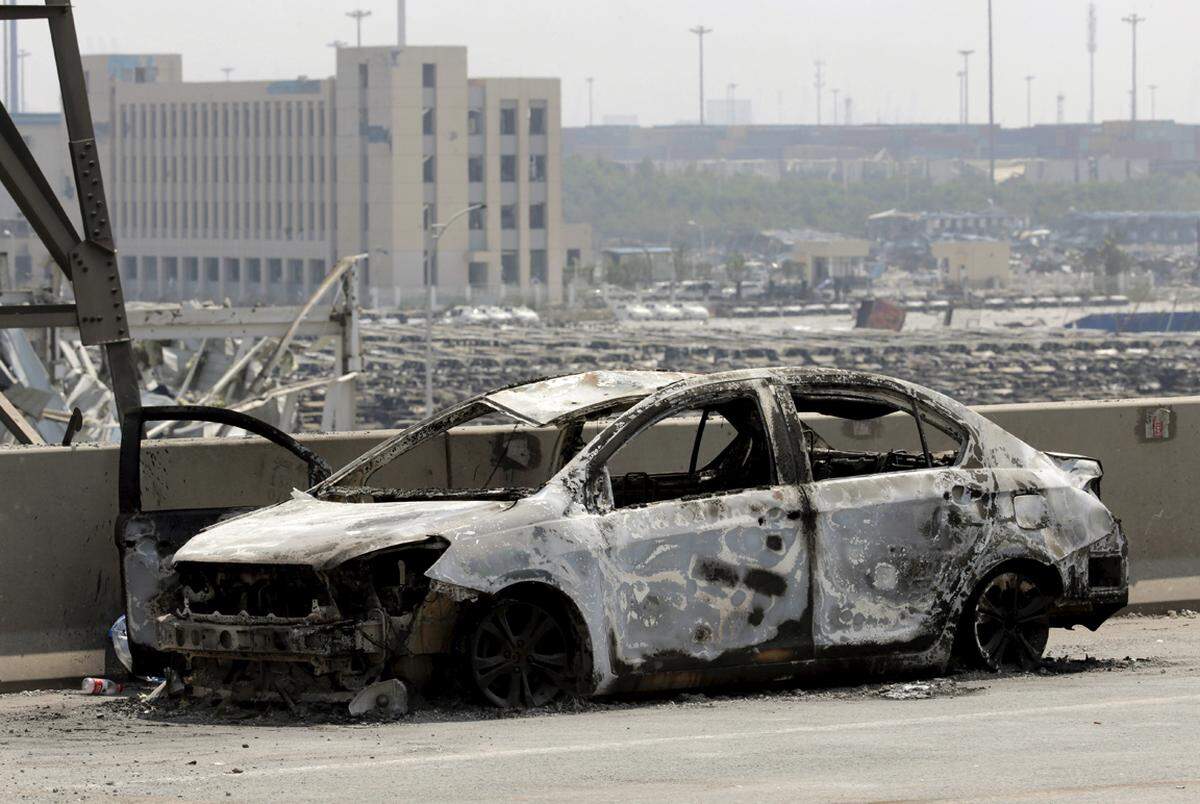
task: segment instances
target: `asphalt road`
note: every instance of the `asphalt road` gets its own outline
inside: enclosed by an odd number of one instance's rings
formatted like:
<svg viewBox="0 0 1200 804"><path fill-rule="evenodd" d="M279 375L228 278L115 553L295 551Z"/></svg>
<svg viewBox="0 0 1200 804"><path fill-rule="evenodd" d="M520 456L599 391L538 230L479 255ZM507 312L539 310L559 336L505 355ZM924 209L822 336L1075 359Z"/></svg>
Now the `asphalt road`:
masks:
<svg viewBox="0 0 1200 804"><path fill-rule="evenodd" d="M482 710L424 712L387 724L281 723L278 719L202 722L143 712L132 700L97 699L60 691L0 695L0 798L65 800L110 798L165 799L375 800L379 799L790 800L972 799L1197 800L1200 792L1200 617L1118 618L1096 633L1056 631L1048 653L1057 658L1044 673L1004 677L964 675L923 685L888 684L719 696L678 696L638 702L600 703L578 711L498 717Z"/></svg>

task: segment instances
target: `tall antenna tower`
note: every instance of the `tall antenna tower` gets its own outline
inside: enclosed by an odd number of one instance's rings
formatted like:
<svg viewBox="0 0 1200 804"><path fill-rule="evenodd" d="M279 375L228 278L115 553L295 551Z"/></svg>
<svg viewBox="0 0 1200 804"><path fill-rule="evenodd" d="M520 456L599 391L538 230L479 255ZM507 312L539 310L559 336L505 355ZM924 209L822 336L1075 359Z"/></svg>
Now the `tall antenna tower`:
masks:
<svg viewBox="0 0 1200 804"><path fill-rule="evenodd" d="M1095 124L1095 56L1097 49L1097 13L1095 1L1088 4L1087 25L1087 49L1089 56L1089 103L1088 120L1089 124Z"/></svg>
<svg viewBox="0 0 1200 804"><path fill-rule="evenodd" d="M1137 26L1147 19L1134 13L1122 18L1122 21L1130 25L1132 38L1131 71L1132 75L1131 82L1131 111L1130 115L1131 125L1136 129L1137 115Z"/></svg>
<svg viewBox="0 0 1200 804"><path fill-rule="evenodd" d="M822 110L824 82L823 71L824 62L820 60L815 60L815 76L814 85L816 92L816 124L819 126L822 122Z"/></svg>
<svg viewBox="0 0 1200 804"><path fill-rule="evenodd" d="M701 126L705 125L705 114L704 107L705 103L704 94L704 37L708 34L712 32L712 28L707 28L702 25L697 26L689 29L690 33L697 35L699 44L699 122Z"/></svg>
<svg viewBox="0 0 1200 804"><path fill-rule="evenodd" d="M1060 91L1056 97L1057 106L1056 109L1056 123L1060 125L1064 124L1065 120L1064 108L1065 100L1065 95Z"/></svg>

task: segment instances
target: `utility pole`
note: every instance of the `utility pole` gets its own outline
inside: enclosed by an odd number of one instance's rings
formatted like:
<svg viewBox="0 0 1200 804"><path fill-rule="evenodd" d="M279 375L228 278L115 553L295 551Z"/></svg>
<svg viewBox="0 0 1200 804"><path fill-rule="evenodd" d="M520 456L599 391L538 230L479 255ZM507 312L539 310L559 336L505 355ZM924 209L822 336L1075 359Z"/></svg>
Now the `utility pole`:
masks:
<svg viewBox="0 0 1200 804"><path fill-rule="evenodd" d="M434 392L433 387L433 357L432 342L433 318L435 306L436 269L438 246L441 238L454 222L473 211L486 209L486 203L476 203L460 210L443 223L433 223L430 227L432 245L426 249L424 259L424 274L426 289L424 375L424 394L425 414L427 418L433 415Z"/></svg>
<svg viewBox="0 0 1200 804"><path fill-rule="evenodd" d="M965 124L964 99L965 88L964 84L965 74L961 69L955 73L958 80L958 120L959 124Z"/></svg>
<svg viewBox="0 0 1200 804"><path fill-rule="evenodd" d="M591 127L594 125L594 86L595 78L589 76L586 80L588 87L588 126Z"/></svg>
<svg viewBox="0 0 1200 804"><path fill-rule="evenodd" d="M345 14L356 21L356 47L362 47L362 39L361 35L362 29L362 23L364 19L372 14L372 10L356 9Z"/></svg>
<svg viewBox="0 0 1200 804"><path fill-rule="evenodd" d="M1027 75L1024 77L1027 87L1027 105L1027 127L1032 127L1032 122L1031 88L1033 80L1035 79L1035 75Z"/></svg>
<svg viewBox="0 0 1200 804"><path fill-rule="evenodd" d="M233 67L222 67L221 70L224 74L227 82L231 80L231 74L235 68Z"/></svg>
<svg viewBox="0 0 1200 804"><path fill-rule="evenodd" d="M30 51L23 49L19 49L17 54L19 65L19 73L20 79L19 84L20 90L19 94L18 111L26 111L27 104L26 99L26 76L27 70L25 64L27 57L31 55Z"/></svg>
<svg viewBox="0 0 1200 804"><path fill-rule="evenodd" d="M975 51L967 49L957 51L963 57L962 88L962 123L965 125L969 123L969 58Z"/></svg>
<svg viewBox="0 0 1200 804"><path fill-rule="evenodd" d="M840 90L834 87L831 91L833 98L833 105L832 124L836 126L838 123L838 97Z"/></svg>
<svg viewBox="0 0 1200 804"><path fill-rule="evenodd" d="M691 33L697 35L699 43L699 120L701 126L705 125L704 94L704 36L712 32L713 29L704 27L703 25L698 25L690 29Z"/></svg>
<svg viewBox="0 0 1200 804"><path fill-rule="evenodd" d="M1089 55L1089 105L1088 120L1089 124L1095 124L1095 56L1097 49L1097 17L1096 4L1092 2L1088 5L1087 28L1087 48Z"/></svg>
<svg viewBox="0 0 1200 804"><path fill-rule="evenodd" d="M1123 22L1130 24L1132 36L1132 60L1131 119L1132 133L1136 132L1137 112L1137 28L1140 23L1145 21L1146 17L1140 17L1136 13L1122 18Z"/></svg>
<svg viewBox="0 0 1200 804"><path fill-rule="evenodd" d="M1065 95L1061 91L1057 94L1056 101L1056 123L1059 125L1063 125L1065 121L1064 107L1065 101Z"/></svg>
<svg viewBox="0 0 1200 804"><path fill-rule="evenodd" d="M22 110L22 101L20 87L20 65L18 30L17 19L8 21L7 51L8 103L10 109L16 113ZM8 5L16 5L19 0L8 0Z"/></svg>
<svg viewBox="0 0 1200 804"><path fill-rule="evenodd" d="M1158 85L1154 84L1150 84L1148 88L1149 88L1151 94L1150 109L1150 120L1157 120L1156 109L1156 92Z"/></svg>
<svg viewBox="0 0 1200 804"><path fill-rule="evenodd" d="M989 181L991 189L995 190L995 137L994 114L994 73L992 0L987 0L988 26L988 100L989 110L988 114L989 130L988 144L989 148Z"/></svg>
<svg viewBox="0 0 1200 804"><path fill-rule="evenodd" d="M824 62L819 60L815 60L815 77L814 86L816 90L816 124L819 126L822 122L822 111L824 80L823 73Z"/></svg>

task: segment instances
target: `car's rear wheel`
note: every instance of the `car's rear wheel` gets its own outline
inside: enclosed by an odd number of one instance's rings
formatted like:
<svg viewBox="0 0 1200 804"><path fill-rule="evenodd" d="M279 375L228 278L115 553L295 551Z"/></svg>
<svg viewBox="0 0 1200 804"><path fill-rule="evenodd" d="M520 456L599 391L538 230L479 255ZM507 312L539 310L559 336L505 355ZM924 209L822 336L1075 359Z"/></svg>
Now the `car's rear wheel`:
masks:
<svg viewBox="0 0 1200 804"><path fill-rule="evenodd" d="M486 701L500 708L522 708L542 706L554 700L569 686L573 647L568 626L555 612L538 602L502 598L484 613L473 630L468 645L469 676L477 692Z"/></svg>
<svg viewBox="0 0 1200 804"><path fill-rule="evenodd" d="M970 631L966 634L968 651L977 664L995 671L1029 671L1039 667L1048 640L1050 624L1049 613L1053 600L1036 578L1018 569L1002 571L985 580L976 593L964 624Z"/></svg>

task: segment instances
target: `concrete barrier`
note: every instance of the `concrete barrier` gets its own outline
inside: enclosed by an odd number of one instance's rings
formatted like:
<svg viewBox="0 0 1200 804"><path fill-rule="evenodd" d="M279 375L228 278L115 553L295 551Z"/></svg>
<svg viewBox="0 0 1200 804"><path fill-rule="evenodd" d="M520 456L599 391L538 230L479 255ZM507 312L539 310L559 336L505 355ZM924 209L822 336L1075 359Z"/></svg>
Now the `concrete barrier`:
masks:
<svg viewBox="0 0 1200 804"><path fill-rule="evenodd" d="M94 674L103 671L106 630L120 611L120 579L113 532L116 509L117 447L84 445L68 448L23 446L0 451L0 685ZM1200 495L1196 491L1200 453L1200 397L1103 402L989 406L977 410L1040 449L1088 454L1104 461L1103 497L1124 523L1130 537L1134 604L1167 606L1200 600L1200 563L1195 524L1200 518ZM149 443L144 454L144 498L147 509L269 504L304 482L300 465L280 449L257 440L184 439ZM502 431L494 428L476 428L424 445L422 453L387 475L382 484L415 487L439 484L449 477L462 486L481 463L488 466ZM390 434L378 431L313 436L303 439L337 467ZM546 437L529 446L548 456L554 446ZM519 471L504 480L520 486Z"/></svg>

